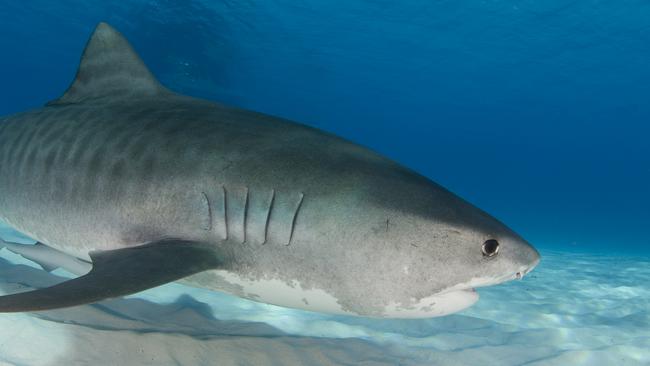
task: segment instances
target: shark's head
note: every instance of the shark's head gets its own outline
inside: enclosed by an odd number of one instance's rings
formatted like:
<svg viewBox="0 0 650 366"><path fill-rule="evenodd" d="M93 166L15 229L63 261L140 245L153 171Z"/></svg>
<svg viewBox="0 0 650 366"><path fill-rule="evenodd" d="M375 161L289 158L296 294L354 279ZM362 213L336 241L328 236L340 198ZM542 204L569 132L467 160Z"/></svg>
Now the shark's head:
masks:
<svg viewBox="0 0 650 366"><path fill-rule="evenodd" d="M313 218L319 218L321 227L326 226L321 232L331 233L331 241L340 245L347 267L344 281L348 281L346 300L341 302L353 312L361 315L387 317L427 317L444 315L466 308L479 300L475 288L492 285L515 279L520 279L536 266L540 259L539 253L521 237L499 221L441 186L422 176L391 161L356 149L347 160L336 163L338 171L337 179L330 182L329 194L315 199L321 202L312 204L306 199L303 215L309 215L310 207L318 209Z"/></svg>

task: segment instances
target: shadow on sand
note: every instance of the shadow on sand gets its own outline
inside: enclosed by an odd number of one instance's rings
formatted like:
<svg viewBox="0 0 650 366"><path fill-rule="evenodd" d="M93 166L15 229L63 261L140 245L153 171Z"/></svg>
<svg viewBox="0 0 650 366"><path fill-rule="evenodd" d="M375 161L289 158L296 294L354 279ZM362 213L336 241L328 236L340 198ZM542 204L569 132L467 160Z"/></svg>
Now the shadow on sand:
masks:
<svg viewBox="0 0 650 366"><path fill-rule="evenodd" d="M65 351L53 358L44 353L37 363L42 365L87 364L103 365L108 364L205 365L287 365L298 364L321 365L341 364L346 365L386 365L409 364L403 357L392 355L386 347L356 338L338 339L292 336L264 323L218 319L207 304L198 301L188 295L181 295L173 303L163 304L142 299L130 298L114 299L91 305L20 315L39 319L28 323L28 327L43 327L35 333L43 337L33 342L51 342L51 337L65 335ZM0 257L0 292L11 293L49 286L60 282L63 278L29 266L14 264ZM39 352L26 346L23 352ZM34 357L32 353L29 358L34 363Z"/></svg>

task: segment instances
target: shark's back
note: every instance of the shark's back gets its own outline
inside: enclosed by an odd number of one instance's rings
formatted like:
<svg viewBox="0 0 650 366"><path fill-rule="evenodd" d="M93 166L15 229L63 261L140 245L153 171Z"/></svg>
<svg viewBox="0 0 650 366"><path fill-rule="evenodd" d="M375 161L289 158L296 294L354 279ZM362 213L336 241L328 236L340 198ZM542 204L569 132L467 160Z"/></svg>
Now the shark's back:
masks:
<svg viewBox="0 0 650 366"><path fill-rule="evenodd" d="M374 184L383 190L399 192L403 187L389 187L405 175L414 184L430 184L409 171L367 149L322 131L278 118L173 93L157 82L125 39L108 25L100 24L86 47L75 80L62 97L37 110L5 118L0 124L0 218L39 241L81 258L87 258L90 251L139 245L166 237L179 237L205 242L218 242L222 240L289 243L293 237L295 217L305 195L310 205L317 196L328 198L366 186L363 179L380 182L387 178L386 185Z"/></svg>
<svg viewBox="0 0 650 366"><path fill-rule="evenodd" d="M93 249L107 249L121 244L130 245L141 243L162 236L180 236L194 238L202 233L198 229L204 219L203 196L224 186L236 187L243 182L254 187L280 189L296 181L288 181L281 173L288 161L297 168L309 160L307 149L302 154L299 146L319 148L310 144L294 144L321 137L330 138L310 128L256 113L223 106L210 102L170 94L165 96L108 102L101 100L52 105L38 110L9 117L0 126L0 218L38 240L81 256ZM87 227L99 221L108 226L100 228ZM346 143L331 137L332 143ZM278 164L277 169L267 169L272 164Z"/></svg>

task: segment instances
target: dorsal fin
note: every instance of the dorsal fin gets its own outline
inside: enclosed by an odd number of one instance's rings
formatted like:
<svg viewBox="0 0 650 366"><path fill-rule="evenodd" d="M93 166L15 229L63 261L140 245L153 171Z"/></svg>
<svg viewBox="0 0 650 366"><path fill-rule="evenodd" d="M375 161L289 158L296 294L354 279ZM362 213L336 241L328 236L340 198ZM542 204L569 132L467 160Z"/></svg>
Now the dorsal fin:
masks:
<svg viewBox="0 0 650 366"><path fill-rule="evenodd" d="M109 25L103 22L98 24L86 46L74 81L62 97L47 104L49 105L78 103L92 99L131 98L161 95L171 93L157 81L123 35Z"/></svg>

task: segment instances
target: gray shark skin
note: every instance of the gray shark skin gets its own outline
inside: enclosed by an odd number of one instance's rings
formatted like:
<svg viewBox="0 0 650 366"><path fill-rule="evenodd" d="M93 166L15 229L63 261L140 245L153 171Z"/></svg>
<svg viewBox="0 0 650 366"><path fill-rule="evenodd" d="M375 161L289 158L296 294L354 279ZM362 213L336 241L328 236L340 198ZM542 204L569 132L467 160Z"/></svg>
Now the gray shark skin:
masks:
<svg viewBox="0 0 650 366"><path fill-rule="evenodd" d="M0 118L0 218L42 244L93 265L92 272L58 288L0 297L0 311L29 311L76 305L131 293L177 279L194 286L223 291L253 300L317 311L376 317L428 317L448 314L473 304L479 296L472 289L522 277L538 263L540 254L523 239L497 220L423 176L361 146L313 128L271 116L176 94L159 84L126 41L116 30L101 22L86 47L75 81L61 98L40 109ZM485 242L499 245L485 252Z"/></svg>

